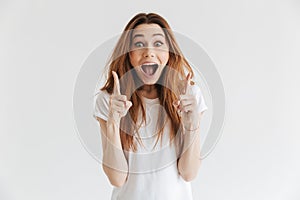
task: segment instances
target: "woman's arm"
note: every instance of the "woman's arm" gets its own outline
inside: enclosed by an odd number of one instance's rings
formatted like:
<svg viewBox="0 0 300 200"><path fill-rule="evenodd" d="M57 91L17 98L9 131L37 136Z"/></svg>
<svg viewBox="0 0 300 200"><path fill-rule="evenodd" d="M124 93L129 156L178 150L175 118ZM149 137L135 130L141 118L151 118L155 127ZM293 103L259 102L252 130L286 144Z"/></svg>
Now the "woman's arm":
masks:
<svg viewBox="0 0 300 200"><path fill-rule="evenodd" d="M193 127L186 127L183 131L183 151L179 159L178 158L178 163L177 165L179 173L185 181L192 181L197 176L200 166L201 162L200 157L200 132L199 125L197 128ZM202 114L200 114L199 119L200 119Z"/></svg>
<svg viewBox="0 0 300 200"><path fill-rule="evenodd" d="M128 173L128 165L124 153L122 149L121 141L119 131L119 123L114 122L111 120L106 121L102 119L97 118L100 124L101 129L101 133L103 153L103 161L102 165L103 169L109 180L112 185L116 187L121 187L126 181Z"/></svg>
<svg viewBox="0 0 300 200"><path fill-rule="evenodd" d="M200 100L197 101L195 91L194 93L191 84L191 73L188 73L185 82L185 88L182 95L180 95L179 100L173 102L173 104L180 116L183 127L183 132L181 133L183 138L183 148L182 153L178 161L177 165L178 171L185 181L190 181L196 178L201 163L200 156L200 121L204 110L200 111L199 101L201 102L201 98Z"/></svg>
<svg viewBox="0 0 300 200"><path fill-rule="evenodd" d="M110 183L116 187L120 187L126 182L128 171L128 164L122 149L122 145L121 141L119 127L120 129L120 122L121 118L125 116L129 109L132 105L131 101L128 101L126 95L121 95L120 90L120 86L119 79L117 73L113 71L112 73L114 80L114 86L112 95L110 97L109 108L109 112L107 121L97 118L100 124L103 150L103 164L102 162L103 169L109 179Z"/></svg>

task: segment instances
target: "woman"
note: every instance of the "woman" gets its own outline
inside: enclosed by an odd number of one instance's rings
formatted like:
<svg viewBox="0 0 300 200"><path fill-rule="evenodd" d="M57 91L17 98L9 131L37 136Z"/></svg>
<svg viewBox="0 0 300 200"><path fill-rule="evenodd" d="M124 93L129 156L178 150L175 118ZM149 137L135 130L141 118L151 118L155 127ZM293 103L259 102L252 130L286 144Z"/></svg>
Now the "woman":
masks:
<svg viewBox="0 0 300 200"><path fill-rule="evenodd" d="M192 195L190 181L196 177L200 164L200 133L199 126L202 113L207 109L199 87L192 82L193 73L192 69L180 50L173 33L165 19L154 13L147 14L139 13L130 20L115 47L108 64L109 68L108 78L105 84L101 89L97 97L94 116L99 122L101 129L101 134L103 149L103 169L113 187L112 199L129 200L167 199L186 200L192 200Z"/></svg>

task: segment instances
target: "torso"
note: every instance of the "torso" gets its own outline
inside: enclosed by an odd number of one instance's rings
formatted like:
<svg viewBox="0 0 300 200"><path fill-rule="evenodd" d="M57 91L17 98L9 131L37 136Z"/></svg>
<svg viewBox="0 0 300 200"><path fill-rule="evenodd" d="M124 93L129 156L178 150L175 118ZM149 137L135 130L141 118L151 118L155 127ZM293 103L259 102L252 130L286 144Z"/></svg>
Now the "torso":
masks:
<svg viewBox="0 0 300 200"><path fill-rule="evenodd" d="M175 148L174 141L170 141L170 127L171 125L169 117L162 136L162 145L159 141L153 149L156 141L157 123L157 117L161 108L162 108L156 95L152 94L153 95L148 94L147 97L153 97L151 98L143 98L143 102L145 103L146 115L146 123L141 127L139 132L143 142L143 145L138 145L138 149L137 152L124 152L125 155L128 161L129 169L128 179L124 185L120 188L114 188L112 196L112 200L164 200L168 199L185 200L192 200L192 195L190 183L184 181L178 173L177 165L178 153L178 149Z"/></svg>

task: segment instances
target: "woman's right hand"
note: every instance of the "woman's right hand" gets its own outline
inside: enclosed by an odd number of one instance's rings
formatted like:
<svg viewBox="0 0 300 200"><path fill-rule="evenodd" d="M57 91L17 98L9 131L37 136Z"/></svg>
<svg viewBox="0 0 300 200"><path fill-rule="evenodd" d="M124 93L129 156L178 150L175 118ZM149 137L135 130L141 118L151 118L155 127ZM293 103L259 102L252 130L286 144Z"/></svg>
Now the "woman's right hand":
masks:
<svg viewBox="0 0 300 200"><path fill-rule="evenodd" d="M112 70L112 74L114 79L114 86L112 95L110 96L109 111L108 121L111 120L114 122L119 123L121 118L125 116L132 105L132 102L127 100L127 99L126 95L121 95L120 90L120 85L118 76L116 72Z"/></svg>

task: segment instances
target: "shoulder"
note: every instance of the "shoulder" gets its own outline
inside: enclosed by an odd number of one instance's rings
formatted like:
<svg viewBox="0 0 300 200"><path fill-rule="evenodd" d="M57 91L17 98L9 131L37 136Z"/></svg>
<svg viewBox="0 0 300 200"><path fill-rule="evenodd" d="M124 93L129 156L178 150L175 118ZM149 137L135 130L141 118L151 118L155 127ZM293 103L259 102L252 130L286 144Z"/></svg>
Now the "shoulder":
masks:
<svg viewBox="0 0 300 200"><path fill-rule="evenodd" d="M190 90L191 94L197 95L198 94L202 94L200 87L196 84L192 85L191 84Z"/></svg>
<svg viewBox="0 0 300 200"><path fill-rule="evenodd" d="M94 101L94 117L99 121L98 117L106 121L108 116L109 104L110 95L105 89L104 91L100 90L95 94Z"/></svg>
<svg viewBox="0 0 300 200"><path fill-rule="evenodd" d="M110 94L105 90L100 90L95 94L94 99L94 101L97 107L98 106L103 106L107 107L109 104L109 102L111 94Z"/></svg>
<svg viewBox="0 0 300 200"><path fill-rule="evenodd" d="M207 105L206 104L205 100L200 87L200 86L195 84L191 86L190 93L196 97L198 108L197 107L198 111L198 112L202 112L208 109Z"/></svg>
<svg viewBox="0 0 300 200"><path fill-rule="evenodd" d="M110 94L105 90L99 90L95 95L96 99L99 100L97 99L102 100L100 99L108 100L110 98L111 94Z"/></svg>

